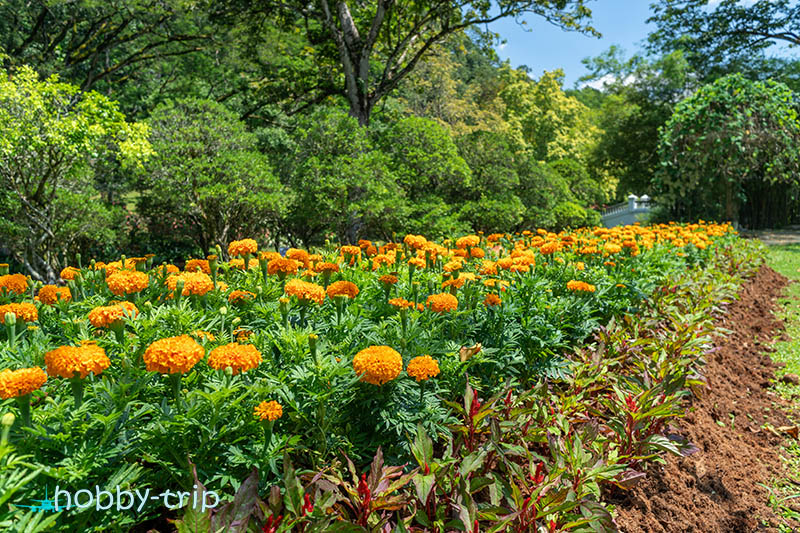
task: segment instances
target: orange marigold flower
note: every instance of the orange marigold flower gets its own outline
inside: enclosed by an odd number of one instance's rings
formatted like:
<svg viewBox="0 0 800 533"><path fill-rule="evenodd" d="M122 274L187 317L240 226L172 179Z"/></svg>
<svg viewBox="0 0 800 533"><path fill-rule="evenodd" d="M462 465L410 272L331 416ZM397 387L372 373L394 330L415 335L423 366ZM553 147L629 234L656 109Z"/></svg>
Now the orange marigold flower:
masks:
<svg viewBox="0 0 800 533"><path fill-rule="evenodd" d="M426 303L433 311L439 313L452 311L458 308L458 299L450 293L440 293L428 296Z"/></svg>
<svg viewBox="0 0 800 533"><path fill-rule="evenodd" d="M453 286L459 290L465 283L466 279L461 277L456 278L447 280L442 283L442 289Z"/></svg>
<svg viewBox="0 0 800 533"><path fill-rule="evenodd" d="M37 295L38 299L43 303L50 305L54 304L59 300L66 302L71 301L71 290L67 287L59 287L55 285L44 285L39 291Z"/></svg>
<svg viewBox="0 0 800 533"><path fill-rule="evenodd" d="M196 330L191 333L192 336L196 337L201 340L206 340L212 342L215 340L215 336L211 333L206 331L200 330Z"/></svg>
<svg viewBox="0 0 800 533"><path fill-rule="evenodd" d="M345 256L349 255L355 257L360 256L361 252L361 248L357 246L347 245L343 245L340 249L341 254Z"/></svg>
<svg viewBox="0 0 800 533"><path fill-rule="evenodd" d="M359 239L357 243L358 246L363 249L367 248L372 245L372 242L368 240L360 239Z"/></svg>
<svg viewBox="0 0 800 533"><path fill-rule="evenodd" d="M241 344L234 342L215 348L209 353L208 364L212 369L221 370L231 367L234 375L256 368L262 361L261 353L251 344Z"/></svg>
<svg viewBox="0 0 800 533"><path fill-rule="evenodd" d="M337 264L329 262L319 262L314 265L313 270L319 273L327 272L332 273L339 272L339 267Z"/></svg>
<svg viewBox="0 0 800 533"><path fill-rule="evenodd" d="M595 286L585 282L576 280L572 280L567 283L567 288L572 291L589 292L595 292L596 288Z"/></svg>
<svg viewBox="0 0 800 533"><path fill-rule="evenodd" d="M267 270L269 275L274 275L278 273L291 274L296 273L300 265L296 260L280 257L279 258L275 258L269 261L267 265Z"/></svg>
<svg viewBox="0 0 800 533"><path fill-rule="evenodd" d="M254 408L254 416L263 421L265 420L274 421L281 417L282 417L283 411L281 404L275 401L264 401Z"/></svg>
<svg viewBox="0 0 800 533"><path fill-rule="evenodd" d="M512 272L521 272L526 273L530 271L530 269L529 265L523 264L513 264L508 268Z"/></svg>
<svg viewBox="0 0 800 533"><path fill-rule="evenodd" d="M477 247L473 247L470 251L470 256L473 258L478 258L480 259L485 257L485 252L486 251L481 248Z"/></svg>
<svg viewBox="0 0 800 533"><path fill-rule="evenodd" d="M9 303L11 304L0 305L0 323L4 324L6 313L13 313L17 319L27 322L34 322L38 320L38 312L34 304L26 302L20 303Z"/></svg>
<svg viewBox="0 0 800 533"><path fill-rule="evenodd" d="M353 367L356 374L361 375L361 380L374 385L381 385L397 378L402 370L403 364L402 358L400 354L389 346L371 346L360 351L354 356L353 363Z"/></svg>
<svg viewBox="0 0 800 533"><path fill-rule="evenodd" d="M443 270L447 272L454 272L462 269L464 265L460 260L454 260L447 263L443 266Z"/></svg>
<svg viewBox="0 0 800 533"><path fill-rule="evenodd" d="M480 237L476 235L469 235L460 238L456 240L456 246L463 249L465 248L477 246L480 242Z"/></svg>
<svg viewBox="0 0 800 533"><path fill-rule="evenodd" d="M378 278L379 282L385 285L393 285L397 283L398 282L398 278L396 276L392 275L383 275Z"/></svg>
<svg viewBox="0 0 800 533"><path fill-rule="evenodd" d="M166 280L166 284L170 291L175 292L178 281L183 281L184 285L182 293L182 296L195 295L201 296L206 294L214 289L213 282L209 275L202 272L184 272L184 273L169 276Z"/></svg>
<svg viewBox="0 0 800 533"><path fill-rule="evenodd" d="M608 242L604 245L603 249L605 253L609 254L613 254L621 252L622 248L622 246L618 244L610 242Z"/></svg>
<svg viewBox="0 0 800 533"><path fill-rule="evenodd" d="M244 270L244 259L240 258L233 258L227 263L231 268L240 269ZM248 269L254 269L259 267L259 263L258 259L251 258L248 264Z"/></svg>
<svg viewBox="0 0 800 533"><path fill-rule="evenodd" d="M604 264L604 266L615 267L616 265L616 263L612 261L606 261L602 264Z"/></svg>
<svg viewBox="0 0 800 533"><path fill-rule="evenodd" d="M493 233L495 234L491 234L486 238L488 242L494 242L498 241L504 237L504 234L498 233Z"/></svg>
<svg viewBox="0 0 800 533"><path fill-rule="evenodd" d="M426 380L432 377L437 376L440 372L437 360L428 355L416 357L410 360L406 371L409 376L415 378L417 382Z"/></svg>
<svg viewBox="0 0 800 533"><path fill-rule="evenodd" d="M60 275L61 279L66 280L64 281L74 280L80 271L77 267L68 266L61 270Z"/></svg>
<svg viewBox="0 0 800 533"><path fill-rule="evenodd" d="M347 281L337 281L328 286L327 291L328 298L333 298L338 295L344 295L351 299L355 298L360 292L358 287L354 283Z"/></svg>
<svg viewBox="0 0 800 533"><path fill-rule="evenodd" d="M274 251L264 251L259 253L258 258L260 260L270 261L270 260L283 257L279 253Z"/></svg>
<svg viewBox="0 0 800 533"><path fill-rule="evenodd" d="M502 300L498 295L493 293L486 294L483 304L488 307L498 306L502 304Z"/></svg>
<svg viewBox="0 0 800 533"><path fill-rule="evenodd" d="M9 292L13 292L17 294L21 294L25 293L28 287L28 278L22 274L8 274L0 276L0 294L5 291Z"/></svg>
<svg viewBox="0 0 800 533"><path fill-rule="evenodd" d="M325 297L325 291L323 287L319 285L297 279L293 279L286 282L284 289L287 295L295 296L299 299L305 301L314 301L319 304L322 304Z"/></svg>
<svg viewBox="0 0 800 533"><path fill-rule="evenodd" d="M66 379L74 378L77 373L82 380L91 373L97 376L110 366L110 361L103 348L93 343L85 343L80 346L62 346L46 353L44 358L48 374Z"/></svg>
<svg viewBox="0 0 800 533"><path fill-rule="evenodd" d="M576 264L575 265L577 270L582 271L585 269L585 263L583 262L576 262Z"/></svg>
<svg viewBox="0 0 800 533"><path fill-rule="evenodd" d="M88 317L90 322L94 327L99 328L107 327L123 319L126 315L134 319L139 313L137 306L130 302L121 302L108 306L100 306L93 309L89 312Z"/></svg>
<svg viewBox="0 0 800 533"><path fill-rule="evenodd" d="M40 389L47 379L46 373L39 367L33 367L15 370L5 369L0 372L0 398L7 399L24 396L36 390Z"/></svg>
<svg viewBox="0 0 800 533"><path fill-rule="evenodd" d="M168 264L164 265L159 265L154 269L156 274L163 275L178 273L180 272L180 269L176 266L172 264Z"/></svg>
<svg viewBox="0 0 800 533"><path fill-rule="evenodd" d="M424 259L419 257L413 257L408 260L408 264L411 265L415 266L417 268L422 269L426 267L426 263Z"/></svg>
<svg viewBox="0 0 800 533"><path fill-rule="evenodd" d="M466 249L457 249L452 251L453 256L460 258L467 258L470 256L469 255Z"/></svg>
<svg viewBox="0 0 800 533"><path fill-rule="evenodd" d="M401 309L410 307L414 307L413 302L408 301L402 298L393 298L388 300L388 303L396 308Z"/></svg>
<svg viewBox="0 0 800 533"><path fill-rule="evenodd" d="M382 265L390 265L394 264L395 260L394 256L384 254L380 254L373 257L372 270L376 270Z"/></svg>
<svg viewBox="0 0 800 533"><path fill-rule="evenodd" d="M208 260L200 259L189 259L186 263L184 267L184 272L202 272L206 274L211 274L211 270Z"/></svg>
<svg viewBox="0 0 800 533"><path fill-rule="evenodd" d="M203 347L188 335L175 336L158 340L149 345L143 356L147 371L153 371L165 374L185 373L190 371L198 361L204 357L205 353Z"/></svg>
<svg viewBox="0 0 800 533"><path fill-rule="evenodd" d="M148 287L149 283L149 278L146 273L133 270L119 270L108 276L106 281L109 289L115 296L124 296L128 294L136 293L141 291Z"/></svg>
<svg viewBox="0 0 800 533"><path fill-rule="evenodd" d="M288 259L294 260L304 265L304 266L308 264L309 260L309 253L305 250L293 248L289 248L286 252L285 256L287 260Z"/></svg>
<svg viewBox="0 0 800 533"><path fill-rule="evenodd" d="M545 243L539 248L540 252L544 255L548 255L561 250L561 243L554 241L550 241Z"/></svg>
<svg viewBox="0 0 800 533"><path fill-rule="evenodd" d="M256 294L249 291L235 290L228 296L228 301L233 304L236 303L243 303L251 301L255 298Z"/></svg>
<svg viewBox="0 0 800 533"><path fill-rule="evenodd" d="M428 242L424 236L418 235L409 234L405 236L405 237L403 242L412 249L420 249L424 247Z"/></svg>
<svg viewBox="0 0 800 533"><path fill-rule="evenodd" d="M256 240L247 238L249 239L238 240L230 242L228 248L228 252L230 256L239 256L247 254L253 255L257 252L258 246Z"/></svg>
<svg viewBox="0 0 800 533"><path fill-rule="evenodd" d="M497 265L494 261L484 260L481 267L479 271L481 275L497 275Z"/></svg>

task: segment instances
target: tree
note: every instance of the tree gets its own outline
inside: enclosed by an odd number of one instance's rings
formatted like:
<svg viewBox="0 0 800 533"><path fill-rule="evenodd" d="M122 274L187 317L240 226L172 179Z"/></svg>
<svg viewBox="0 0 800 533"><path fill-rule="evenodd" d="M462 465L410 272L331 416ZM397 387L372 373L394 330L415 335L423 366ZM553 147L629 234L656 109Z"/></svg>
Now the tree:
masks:
<svg viewBox="0 0 800 533"><path fill-rule="evenodd" d="M757 205L758 195L771 185L797 185L800 181L800 156L797 147L800 142L800 125L796 96L783 84L773 81L761 82L748 80L739 73L721 78L705 86L676 106L673 114L662 130L659 146L661 167L654 180L659 202L670 208L673 215L683 219L701 218L739 220L741 203Z"/></svg>
<svg viewBox="0 0 800 533"><path fill-rule="evenodd" d="M651 51L659 54L682 50L695 71L699 73L705 81L711 81L727 73L741 71L752 77L780 77L782 61L777 64L766 59L767 48L780 42L795 46L800 44L800 4L790 0L777 0L746 2L738 0L720 0L712 4L707 0L659 0L652 5L654 15L647 21L656 24L657 28L648 38Z"/></svg>
<svg viewBox="0 0 800 533"><path fill-rule="evenodd" d="M202 10L191 9L188 4L174 0L111 0L99 2L91 0L35 0L31 1L10 0L0 3L0 49L7 54L6 66L27 64L46 74L55 73L80 85L85 91L102 82L105 87L138 75L147 66L160 59L196 53L208 44L212 34L205 26Z"/></svg>
<svg viewBox="0 0 800 533"><path fill-rule="evenodd" d="M339 93L347 100L351 114L362 125L368 124L375 105L394 90L436 46L453 34L470 28L474 29L503 18L535 14L560 27L595 34L595 30L583 22L592 15L584 0L504 0L497 2L470 0L417 0L413 1L379 0L360 2L322 0L315 2L296 0L278 2L264 0L245 11L247 18L261 30L276 22L304 32L319 57L319 65L327 69L332 63L341 78ZM328 73L320 73L319 79L328 78Z"/></svg>
<svg viewBox="0 0 800 533"><path fill-rule="evenodd" d="M152 141L156 154L145 166L140 177L139 211L149 222L152 229L169 227L193 239L206 254L217 243L226 251L229 241L247 236L266 236L270 230L274 232L279 220L285 213L290 196L273 173L267 157L256 151L257 138L249 132L235 114L214 101L188 99L158 106L148 121L152 132Z"/></svg>
<svg viewBox="0 0 800 533"><path fill-rule="evenodd" d="M399 216L405 205L405 195L392 172L389 159L384 153L375 150L366 129L359 126L357 121L342 109L323 107L302 118L294 132L293 152L281 168L286 184L297 193L283 225L283 234L293 242L298 239L307 245L321 242L327 233L333 233L342 242L354 243L362 236L390 238L393 230L398 229Z"/></svg>
<svg viewBox="0 0 800 533"><path fill-rule="evenodd" d="M137 165L152 153L145 124L127 122L115 103L95 92L80 92L78 87L60 82L55 76L42 81L31 68L23 67L0 82L0 183L4 192L2 232L14 255L37 280L55 280L65 254L80 239L100 239L108 236L108 225L113 217L109 211L100 201L93 182L91 164L98 155L110 149L117 154L124 165Z"/></svg>
<svg viewBox="0 0 800 533"><path fill-rule="evenodd" d="M594 121L602 132L590 153L588 166L598 174L605 173L618 179L616 195L620 201L632 193L639 195L646 193L651 194L651 179L659 164L657 150L659 129L671 116L675 105L699 87L697 76L688 63L683 52L679 50L662 57L652 58L636 55L626 58L621 48L613 46L602 55L582 61L590 73L582 78L582 82L602 82L602 91L588 86L574 94L579 99L589 101L594 107Z"/></svg>

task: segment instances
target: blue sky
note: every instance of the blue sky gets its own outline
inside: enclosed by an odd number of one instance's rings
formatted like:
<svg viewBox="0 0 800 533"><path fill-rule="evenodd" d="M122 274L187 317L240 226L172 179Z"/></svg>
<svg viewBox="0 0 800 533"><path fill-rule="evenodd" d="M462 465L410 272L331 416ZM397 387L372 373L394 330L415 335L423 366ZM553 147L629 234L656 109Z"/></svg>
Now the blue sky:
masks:
<svg viewBox="0 0 800 533"><path fill-rule="evenodd" d="M491 30L500 34L508 43L498 46L498 54L504 60L509 58L512 66L527 65L531 70L531 75L538 78L543 71L561 68L565 71L565 87L570 88L586 71L580 59L598 55L614 44L621 46L628 56L638 50L653 27L645 22L650 15L650 0L600 0L588 3L593 13L592 24L604 36L600 39L574 32L566 32L552 25L540 17L530 16L525 19L528 23L525 30L513 20L501 20L489 26Z"/></svg>

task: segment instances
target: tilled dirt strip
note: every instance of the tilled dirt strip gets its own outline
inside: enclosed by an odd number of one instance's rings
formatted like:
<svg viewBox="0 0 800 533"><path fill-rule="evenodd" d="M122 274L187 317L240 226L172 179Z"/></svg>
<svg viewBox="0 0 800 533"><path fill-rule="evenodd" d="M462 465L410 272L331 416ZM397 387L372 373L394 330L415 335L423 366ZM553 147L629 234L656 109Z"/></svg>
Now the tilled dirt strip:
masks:
<svg viewBox="0 0 800 533"><path fill-rule="evenodd" d="M769 484L770 480L782 475L780 447L783 438L761 426L769 424L776 428L791 424L779 407L786 404L769 389L775 366L767 355L770 341L783 330L783 325L771 312L788 280L768 267L763 267L756 277L742 287L739 300L730 305L724 318L717 325L732 332L717 341L717 351L708 356L703 372L709 384L702 398L694 400L689 414L677 424L681 433L699 448L700 452L688 457L668 457L666 466L651 467L645 480L628 493L612 496L608 502L617 505L618 516L616 522L624 533L725 532L777 531L779 519L768 506L768 492L761 484ZM800 523L788 524L795 531L800 531Z"/></svg>

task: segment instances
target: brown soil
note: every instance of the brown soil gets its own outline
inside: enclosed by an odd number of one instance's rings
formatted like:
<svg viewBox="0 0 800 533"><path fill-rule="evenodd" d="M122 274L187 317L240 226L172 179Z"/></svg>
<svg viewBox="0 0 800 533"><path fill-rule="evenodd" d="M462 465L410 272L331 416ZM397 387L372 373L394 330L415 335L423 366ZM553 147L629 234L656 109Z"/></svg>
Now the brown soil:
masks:
<svg viewBox="0 0 800 533"><path fill-rule="evenodd" d="M768 492L763 486L783 474L779 447L784 438L763 427L767 423L776 428L792 425L780 407L789 407L769 388L776 366L765 353L771 351L771 342L784 328L771 312L788 279L764 266L756 277L745 284L740 292L740 299L730 305L717 325L732 331L715 342L717 350L708 356L703 372L709 385L701 398L694 398L689 412L678 424L679 431L699 448L699 452L687 457L668 456L666 465L651 468L642 482L629 492L611 500L617 507L617 524L624 533L727 532L776 531L781 520L768 505ZM800 532L800 524L786 524Z"/></svg>

